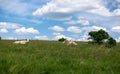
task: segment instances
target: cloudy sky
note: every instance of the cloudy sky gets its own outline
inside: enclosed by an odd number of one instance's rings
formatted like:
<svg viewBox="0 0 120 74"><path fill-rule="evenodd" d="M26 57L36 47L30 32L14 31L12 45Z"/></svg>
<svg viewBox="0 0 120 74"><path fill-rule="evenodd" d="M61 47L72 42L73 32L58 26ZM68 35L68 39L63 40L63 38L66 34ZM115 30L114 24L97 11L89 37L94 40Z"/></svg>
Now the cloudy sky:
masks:
<svg viewBox="0 0 120 74"><path fill-rule="evenodd" d="M96 31L100 29L103 29L109 33L111 37L115 38L118 41L120 41L120 0L0 0L0 36L4 39L23 39L27 38L31 39L50 40L55 40L62 37L73 40L86 41L88 37L88 32L91 31Z"/></svg>

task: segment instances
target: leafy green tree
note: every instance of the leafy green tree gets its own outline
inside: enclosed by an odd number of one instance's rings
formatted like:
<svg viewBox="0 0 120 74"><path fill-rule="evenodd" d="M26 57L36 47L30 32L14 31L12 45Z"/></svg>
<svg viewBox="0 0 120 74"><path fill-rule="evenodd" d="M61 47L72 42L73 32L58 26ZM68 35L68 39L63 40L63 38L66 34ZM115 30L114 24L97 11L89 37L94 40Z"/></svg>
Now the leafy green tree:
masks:
<svg viewBox="0 0 120 74"><path fill-rule="evenodd" d="M65 38L62 38L58 39L58 41L62 42L66 40Z"/></svg>
<svg viewBox="0 0 120 74"><path fill-rule="evenodd" d="M114 46L116 46L117 42L116 44L116 40L111 37L110 37L107 42L106 45L106 47L110 48Z"/></svg>
<svg viewBox="0 0 120 74"><path fill-rule="evenodd" d="M103 42L104 40L109 38L109 36L107 32L101 29L97 31L93 31L89 32L89 36L91 36L87 39L92 39L92 41L98 43L99 44Z"/></svg>

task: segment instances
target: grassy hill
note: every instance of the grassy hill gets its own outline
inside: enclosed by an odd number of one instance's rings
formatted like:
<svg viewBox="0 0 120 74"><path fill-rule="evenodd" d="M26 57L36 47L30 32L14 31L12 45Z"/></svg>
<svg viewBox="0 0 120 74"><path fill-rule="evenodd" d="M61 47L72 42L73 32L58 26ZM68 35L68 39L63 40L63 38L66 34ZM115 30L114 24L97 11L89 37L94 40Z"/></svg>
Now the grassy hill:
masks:
<svg viewBox="0 0 120 74"><path fill-rule="evenodd" d="M13 44L14 41L13 41L4 40L0 41L0 74L120 74L120 44L116 44L118 45L112 48L106 48L105 45L100 45L94 44L94 45L83 42L78 42L78 45L76 46L68 46L59 42L55 41L30 41L28 44L22 45Z"/></svg>

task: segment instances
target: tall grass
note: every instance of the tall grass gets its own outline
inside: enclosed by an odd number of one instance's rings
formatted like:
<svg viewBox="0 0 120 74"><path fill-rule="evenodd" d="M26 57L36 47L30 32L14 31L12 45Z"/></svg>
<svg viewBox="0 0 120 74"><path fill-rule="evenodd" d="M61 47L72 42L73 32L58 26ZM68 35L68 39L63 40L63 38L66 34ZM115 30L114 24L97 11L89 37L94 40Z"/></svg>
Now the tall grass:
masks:
<svg viewBox="0 0 120 74"><path fill-rule="evenodd" d="M54 41L36 41L38 40L31 41L27 44L23 45L15 44L12 43L15 41L4 40L0 41L0 74L120 74L120 44L116 44L118 45L112 48L106 48L105 45L90 44L83 42L78 42L78 45L76 46L68 46L60 42Z"/></svg>

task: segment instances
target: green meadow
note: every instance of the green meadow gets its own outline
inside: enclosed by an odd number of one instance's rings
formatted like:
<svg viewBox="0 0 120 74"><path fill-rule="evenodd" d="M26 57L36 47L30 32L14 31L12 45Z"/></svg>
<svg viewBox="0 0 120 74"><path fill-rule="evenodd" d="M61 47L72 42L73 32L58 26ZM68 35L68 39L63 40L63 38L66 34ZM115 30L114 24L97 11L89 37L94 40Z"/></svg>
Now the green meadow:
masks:
<svg viewBox="0 0 120 74"><path fill-rule="evenodd" d="M76 46L68 46L60 42L56 41L48 41L32 40L28 43L24 45L17 44L13 44L14 41L10 40L1 40L0 43L0 74L120 74L120 44L116 44L118 45L112 48L106 48L104 44L100 45L96 44L89 44L86 42L76 42L79 44Z"/></svg>

